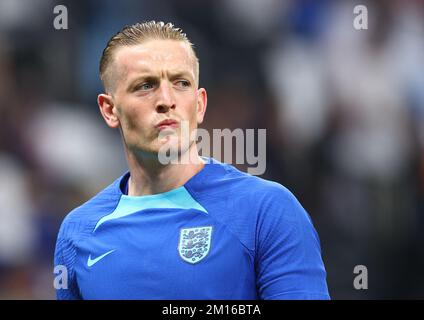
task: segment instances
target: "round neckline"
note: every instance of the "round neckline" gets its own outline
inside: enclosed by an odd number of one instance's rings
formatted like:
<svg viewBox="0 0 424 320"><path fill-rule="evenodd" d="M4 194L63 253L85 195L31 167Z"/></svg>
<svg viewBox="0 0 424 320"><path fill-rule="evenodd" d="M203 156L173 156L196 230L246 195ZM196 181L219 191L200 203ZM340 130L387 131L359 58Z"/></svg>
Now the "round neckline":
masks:
<svg viewBox="0 0 424 320"><path fill-rule="evenodd" d="M130 173L129 171L122 177L121 181L118 185L119 192L123 198L128 199L153 199L163 197L168 197L174 195L174 194L182 191L185 187L187 185L194 183L198 180L202 180L209 168L211 164L215 162L213 158L200 156L204 161L204 165L200 171L199 171L188 180L183 185L173 189L160 193L147 195L135 196L130 196L122 192L123 188L127 185L130 177Z"/></svg>
<svg viewBox="0 0 424 320"><path fill-rule="evenodd" d="M135 196L131 196L124 194L122 194L122 198L125 199L129 200L134 199L153 199L157 198L168 197L180 192L184 190L182 189L185 189L184 185L181 186L167 191L161 193L145 195Z"/></svg>

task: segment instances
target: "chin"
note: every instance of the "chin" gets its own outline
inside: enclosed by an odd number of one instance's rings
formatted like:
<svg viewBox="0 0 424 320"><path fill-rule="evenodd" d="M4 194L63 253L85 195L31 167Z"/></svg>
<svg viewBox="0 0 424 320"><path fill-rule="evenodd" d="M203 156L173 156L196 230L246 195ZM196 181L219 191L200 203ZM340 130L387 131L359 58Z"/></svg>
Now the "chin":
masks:
<svg viewBox="0 0 424 320"><path fill-rule="evenodd" d="M180 163L181 155L186 152L187 152L189 144L182 144L181 141L177 140L170 140L170 141L163 143L157 152L159 162L165 165L168 164L173 164Z"/></svg>

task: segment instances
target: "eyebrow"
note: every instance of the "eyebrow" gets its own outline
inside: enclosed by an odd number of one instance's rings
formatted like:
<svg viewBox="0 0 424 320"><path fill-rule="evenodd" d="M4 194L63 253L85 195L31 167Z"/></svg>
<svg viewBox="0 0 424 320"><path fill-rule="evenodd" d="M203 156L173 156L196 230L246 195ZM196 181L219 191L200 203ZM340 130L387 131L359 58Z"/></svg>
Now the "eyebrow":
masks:
<svg viewBox="0 0 424 320"><path fill-rule="evenodd" d="M158 81L160 77L156 76L158 75L153 75L149 69L142 69L144 70L140 72L143 74L137 77L133 80L130 83L127 87L127 90L131 91L134 87L134 86L140 82L145 81ZM170 72L166 73L168 74L168 78L172 80L180 78L189 78L194 81L194 79L191 79L192 77L190 73L186 71L180 70L181 71Z"/></svg>
<svg viewBox="0 0 424 320"><path fill-rule="evenodd" d="M127 87L128 92L129 91L133 90L136 85L141 82L146 81L157 81L157 77L155 76L148 75L144 75L136 78L132 81L131 81Z"/></svg>

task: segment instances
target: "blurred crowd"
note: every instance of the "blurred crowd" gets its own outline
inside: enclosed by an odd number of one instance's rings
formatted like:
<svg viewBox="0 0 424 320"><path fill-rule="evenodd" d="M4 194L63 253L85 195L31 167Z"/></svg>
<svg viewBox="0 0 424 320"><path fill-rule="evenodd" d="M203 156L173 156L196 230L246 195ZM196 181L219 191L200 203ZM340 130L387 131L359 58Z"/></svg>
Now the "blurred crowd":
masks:
<svg viewBox="0 0 424 320"><path fill-rule="evenodd" d="M99 115L96 98L102 89L98 74L98 61L108 39L125 25L147 20L171 21L184 30L195 45L200 61L200 83L208 92L208 109L203 127L207 129L267 128L266 178L277 181L290 189L308 211L320 236L323 257L327 270L330 295L335 299L424 298L424 165L424 0L393 1L233 0L114 1L110 0L64 1L44 0L0 0L0 175L0 299L53 299L53 251L60 223L68 212L100 191L126 170L119 132L107 128ZM368 30L355 30L353 9L359 3L368 7ZM53 8L60 3L68 8L68 30L55 30ZM354 290L355 265L365 265L368 269L368 290Z"/></svg>

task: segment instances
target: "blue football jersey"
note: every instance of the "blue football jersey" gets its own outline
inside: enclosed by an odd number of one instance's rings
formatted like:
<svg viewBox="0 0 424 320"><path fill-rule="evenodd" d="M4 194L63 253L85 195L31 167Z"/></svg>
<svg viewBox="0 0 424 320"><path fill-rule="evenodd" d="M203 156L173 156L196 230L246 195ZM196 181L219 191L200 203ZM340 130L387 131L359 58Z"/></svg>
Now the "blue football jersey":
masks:
<svg viewBox="0 0 424 320"><path fill-rule="evenodd" d="M124 192L130 173L125 174L90 200L67 215L62 224L57 239L54 264L66 267L68 279L66 288L56 289L57 299L274 299L329 299L324 265L322 259L319 239L309 216L292 194L280 184L246 174L229 165L208 157L205 166L183 186L164 193L144 196L127 196Z"/></svg>

